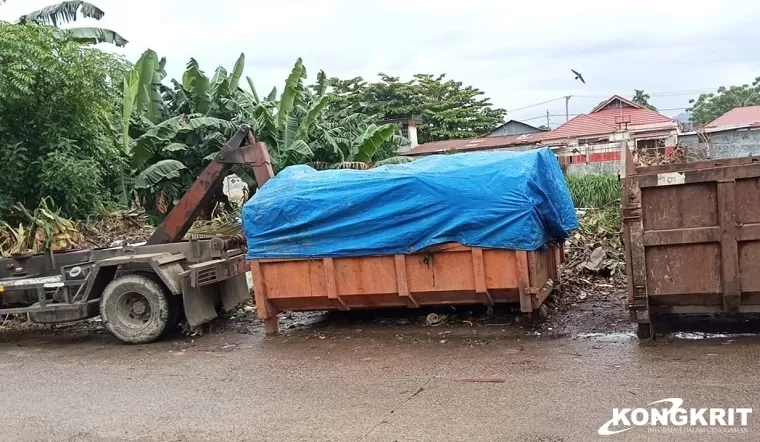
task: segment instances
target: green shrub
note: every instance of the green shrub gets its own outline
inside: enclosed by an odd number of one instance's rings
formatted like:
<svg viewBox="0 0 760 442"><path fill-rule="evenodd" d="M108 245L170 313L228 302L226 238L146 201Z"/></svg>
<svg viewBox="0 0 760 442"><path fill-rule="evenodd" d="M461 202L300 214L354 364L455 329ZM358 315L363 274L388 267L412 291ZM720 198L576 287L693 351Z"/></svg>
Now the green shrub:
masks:
<svg viewBox="0 0 760 442"><path fill-rule="evenodd" d="M576 207L581 208L603 208L612 205L616 205L620 199L621 191L620 181L616 175L612 174L580 174L576 175L568 175L566 178L573 201Z"/></svg>
<svg viewBox="0 0 760 442"><path fill-rule="evenodd" d="M64 217L77 218L99 213L102 204L113 197L116 176L120 176L118 143L111 126L118 115L117 100L122 88L120 75L127 63L121 58L63 38L51 27L32 24L20 25L0 22L0 219L13 223L23 221L23 216L9 208L18 201L28 208L36 207L43 197L49 197Z"/></svg>

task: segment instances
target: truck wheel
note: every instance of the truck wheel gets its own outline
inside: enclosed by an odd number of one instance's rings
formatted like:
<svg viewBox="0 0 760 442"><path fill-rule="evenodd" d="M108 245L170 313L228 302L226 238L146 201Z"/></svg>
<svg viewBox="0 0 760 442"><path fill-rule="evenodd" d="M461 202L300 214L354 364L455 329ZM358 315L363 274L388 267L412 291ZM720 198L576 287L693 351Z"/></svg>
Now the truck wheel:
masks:
<svg viewBox="0 0 760 442"><path fill-rule="evenodd" d="M149 343L159 338L166 329L170 319L171 307L169 297L172 296L162 285L152 278L140 274L132 273L117 277L107 285L102 294L100 302L100 313L104 324L111 333L120 340L127 343Z"/></svg>
<svg viewBox="0 0 760 442"><path fill-rule="evenodd" d="M169 307L169 314L166 322L166 326L162 335L162 337L168 335L177 330L178 325L182 315L183 306L182 303L182 297L171 294L167 289L165 291ZM165 287L159 276L150 270L143 271L131 272L143 276L150 279L163 288Z"/></svg>

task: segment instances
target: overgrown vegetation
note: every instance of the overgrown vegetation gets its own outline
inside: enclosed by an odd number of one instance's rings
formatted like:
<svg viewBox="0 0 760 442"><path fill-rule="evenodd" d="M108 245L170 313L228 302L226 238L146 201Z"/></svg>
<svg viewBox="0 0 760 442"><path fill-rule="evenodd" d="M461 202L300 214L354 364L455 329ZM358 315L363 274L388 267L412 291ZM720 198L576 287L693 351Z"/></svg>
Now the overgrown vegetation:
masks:
<svg viewBox="0 0 760 442"><path fill-rule="evenodd" d="M119 57L57 37L50 27L33 24L19 25L0 23L0 143L0 219L16 223L21 215L10 210L11 205L20 202L28 207L35 207L43 197L50 197L53 204L69 217L80 218L96 215L102 206L110 201L121 174L118 148L111 126L115 121L123 73L131 66Z"/></svg>
<svg viewBox="0 0 760 442"><path fill-rule="evenodd" d="M242 53L230 72L219 66L210 79L192 58L180 81L175 79L166 83L165 59L160 59L154 51L146 51L123 82L122 152L131 169L129 175L134 177L133 182L125 184L123 201L129 201L136 195L138 202L157 215L166 213L199 173L217 153L222 144L243 124L251 125L257 139L267 144L276 171L289 165L309 163L319 168L343 167L364 168L375 162L402 162L410 159L391 157L407 141L396 134L399 128L391 124L377 125L372 116L327 107L334 95L327 90L327 81L324 73L319 73L313 86L306 86L307 73L301 58L296 61L279 94L276 87L264 99L259 95L252 79L245 78L249 91L241 87L245 58ZM249 167L240 167L235 170L250 186L256 187ZM205 214L224 196L220 194L209 202Z"/></svg>
<svg viewBox="0 0 760 442"><path fill-rule="evenodd" d="M616 206L618 201L620 200L621 190L620 182L617 176L613 174L579 174L577 175L569 175L566 177L571 195L574 203L577 208L604 208L610 206Z"/></svg>
<svg viewBox="0 0 760 442"><path fill-rule="evenodd" d="M566 177L572 198L576 207L580 210L579 229L567 239L566 249L568 256L567 266L581 271L600 272L613 276L624 274L625 266L621 237L620 208L619 203L621 192L620 183L617 176L612 174L586 174L584 175L570 175Z"/></svg>
<svg viewBox="0 0 760 442"><path fill-rule="evenodd" d="M301 59L297 59L283 84L267 94L259 94L253 79L244 76L245 58L242 54L230 70L219 67L207 75L195 59L190 59L180 78L170 78L165 71L166 60L147 50L135 64L87 45L105 40L118 45L126 43L120 35L95 28L77 28L91 31L60 30L57 26L85 17L100 19L104 11L81 0L70 0L26 14L15 23L0 23L0 177L0 219L9 223L1 231L6 244L28 217L12 206L36 207L42 199L52 212L69 219L98 219L105 213L139 207L156 223L168 212L221 147L243 123L252 127L257 139L267 143L276 171L293 164L308 164L318 169L343 168L362 169L412 160L396 153L410 142L400 135L398 124L386 120L414 117L422 118L419 141L480 135L501 123L505 111L493 108L480 90L440 76L418 75L408 83L384 74L377 83L329 78L321 71L310 77ZM209 217L226 199L220 189L202 213ZM254 189L256 184L249 167L240 166L232 169Z"/></svg>

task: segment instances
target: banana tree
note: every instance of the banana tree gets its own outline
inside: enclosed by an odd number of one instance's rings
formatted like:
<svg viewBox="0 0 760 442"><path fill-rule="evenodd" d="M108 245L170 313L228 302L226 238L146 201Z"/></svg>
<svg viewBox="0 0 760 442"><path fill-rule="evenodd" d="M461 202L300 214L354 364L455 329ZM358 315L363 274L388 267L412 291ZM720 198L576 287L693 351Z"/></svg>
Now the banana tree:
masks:
<svg viewBox="0 0 760 442"><path fill-rule="evenodd" d="M248 122L254 128L257 139L267 144L276 169L292 164L307 162L312 158L313 154L308 142L311 128L320 116L329 101L329 97L324 89L314 96L304 85L304 80L308 75L300 57L294 65L286 81L278 101L277 97L277 89L273 88L265 100L261 101L251 78L247 79L252 92L240 94L236 99L234 105L250 116ZM321 71L318 76L318 82L326 83L326 76Z"/></svg>
<svg viewBox="0 0 760 442"><path fill-rule="evenodd" d="M194 59L190 60L180 82L174 79L165 85L164 59L159 59L155 52L149 50L144 53L124 82L124 97L122 123L123 151L128 156L135 175L134 187L145 207L153 207L163 214L171 205L189 186L194 178L218 151L220 147L237 129L244 119L239 109L229 105L238 91L238 84L244 68L244 55L239 56L230 76L224 68L218 68L212 78L208 78Z"/></svg>
<svg viewBox="0 0 760 442"><path fill-rule="evenodd" d="M390 143L402 144L406 141L397 134L397 128L392 125L376 125L371 122L372 118L362 114L331 114L327 106L333 97L327 90L327 77L321 70L317 75L316 83L310 87L305 86L306 70L300 57L294 65L286 81L281 97L276 102L276 88L262 101L251 79L247 78L251 92L240 94L236 105L253 115L252 124L256 131L257 138L268 144L276 170L294 164L307 163L319 168L366 168L379 150ZM390 162L405 162L407 159L397 159Z"/></svg>
<svg viewBox="0 0 760 442"><path fill-rule="evenodd" d="M314 160L310 164L317 169L344 168L364 169L387 164L397 164L412 161L410 157L396 156L396 152L409 143L405 138L398 134L398 126L389 124L379 125L374 124L377 118L359 113L352 113L348 110L336 112L328 112L322 120L318 122L313 133Z"/></svg>
<svg viewBox="0 0 760 442"><path fill-rule="evenodd" d="M90 3L79 0L67 0L23 15L16 21L20 24L33 23L51 26L59 30L61 36L67 36L75 41L85 44L109 43L121 47L125 46L129 41L115 31L98 27L77 27L65 29L60 29L60 25L71 23L81 18L92 18L98 20L102 19L105 14L101 9ZM0 0L0 4L4 4L6 0Z"/></svg>

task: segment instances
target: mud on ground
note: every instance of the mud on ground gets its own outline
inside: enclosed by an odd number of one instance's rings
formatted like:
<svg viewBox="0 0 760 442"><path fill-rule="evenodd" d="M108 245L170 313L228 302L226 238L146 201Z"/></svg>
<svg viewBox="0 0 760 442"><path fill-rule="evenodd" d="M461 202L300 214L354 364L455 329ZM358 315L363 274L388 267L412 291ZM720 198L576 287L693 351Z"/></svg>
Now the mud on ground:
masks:
<svg viewBox="0 0 760 442"><path fill-rule="evenodd" d="M492 308L482 306L432 307L416 309L392 309L347 311L283 312L279 315L281 335L286 336L367 333L416 336L414 339L438 341L456 337L511 338L524 336L569 337L591 333L632 332L625 308L625 285L619 279L588 275L564 285L561 291L547 300L547 317L521 313L516 305L497 305ZM98 317L69 324L44 325L31 323L20 314L5 320L0 316L0 340L18 334L34 333L75 336L108 334ZM196 330L178 330L176 335L198 336L223 333L264 334L263 322L256 317L255 306L249 304L241 307Z"/></svg>

